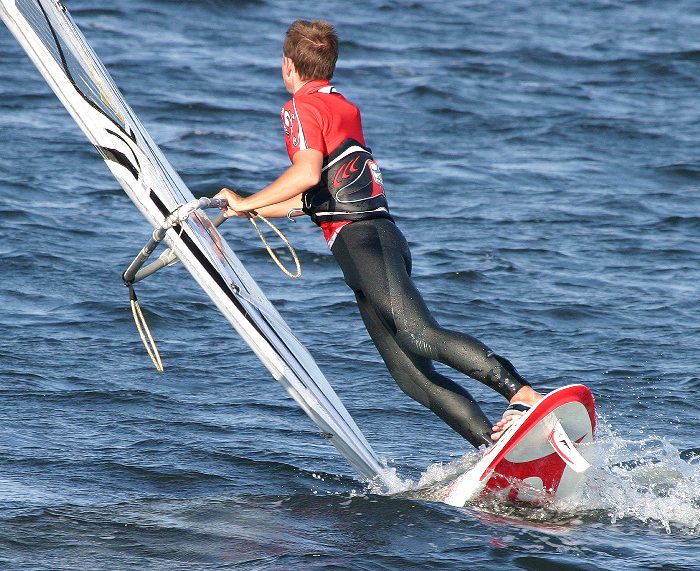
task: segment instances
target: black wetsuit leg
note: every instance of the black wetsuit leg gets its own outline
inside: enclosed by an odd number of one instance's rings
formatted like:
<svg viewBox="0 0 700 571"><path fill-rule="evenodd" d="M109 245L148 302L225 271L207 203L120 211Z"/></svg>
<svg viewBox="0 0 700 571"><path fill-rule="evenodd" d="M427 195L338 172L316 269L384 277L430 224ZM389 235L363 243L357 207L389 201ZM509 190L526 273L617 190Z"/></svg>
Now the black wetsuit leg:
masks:
<svg viewBox="0 0 700 571"><path fill-rule="evenodd" d="M411 259L407 242L394 223L386 218L354 222L341 230L332 247L332 252L343 272L345 280L355 293L362 317L370 335L392 375L403 391L439 416L450 426L475 446L490 444L491 424L469 392L434 369L432 361L438 361L482 382L509 399L527 383L507 360L497 355L473 337L443 328L436 322L410 277Z"/></svg>

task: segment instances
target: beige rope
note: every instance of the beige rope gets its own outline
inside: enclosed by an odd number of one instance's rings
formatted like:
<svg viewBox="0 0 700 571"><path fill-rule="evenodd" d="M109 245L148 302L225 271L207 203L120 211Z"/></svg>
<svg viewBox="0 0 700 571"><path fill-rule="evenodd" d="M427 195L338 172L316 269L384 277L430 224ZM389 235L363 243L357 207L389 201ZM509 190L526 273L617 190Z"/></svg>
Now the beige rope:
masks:
<svg viewBox="0 0 700 571"><path fill-rule="evenodd" d="M301 277L301 267L299 259L294 249L288 240L280 230L271 222L267 218L252 211L250 211L248 218L255 228L268 253L276 264L285 274L294 279ZM132 283L129 284L132 314L140 337L147 352L158 372L164 372L164 367L154 339L138 302ZM294 260L296 268L296 273L292 274L282 263L272 249L257 222L257 218L261 220L271 228L284 243L288 249ZM180 231L180 236L184 230L184 224Z"/></svg>
<svg viewBox="0 0 700 571"><path fill-rule="evenodd" d="M153 337L141 309L139 304L134 295L131 300L131 304L132 312L136 326L142 341L148 353L158 372L164 372L164 369L160 355Z"/></svg>
<svg viewBox="0 0 700 571"><path fill-rule="evenodd" d="M256 230L267 251L273 260L282 271L288 276L293 279L298 279L301 275L301 267L299 259L294 249L284 234L270 221L265 217L252 210L248 218ZM272 249L256 221L256 219L260 219L271 228L284 243L293 257L296 268L296 273L292 274L282 263Z"/></svg>

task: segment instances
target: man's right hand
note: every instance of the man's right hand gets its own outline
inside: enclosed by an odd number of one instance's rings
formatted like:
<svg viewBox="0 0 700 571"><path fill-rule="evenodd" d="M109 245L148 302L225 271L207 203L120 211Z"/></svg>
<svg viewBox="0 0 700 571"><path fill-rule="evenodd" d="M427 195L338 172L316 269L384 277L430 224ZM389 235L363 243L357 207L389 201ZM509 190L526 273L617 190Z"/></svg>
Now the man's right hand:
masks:
<svg viewBox="0 0 700 571"><path fill-rule="evenodd" d="M227 202L227 206L221 209L226 218L236 217L240 216L245 217L249 216L248 212L242 204L244 198L235 193L233 190L226 188L222 188L213 198L225 199Z"/></svg>

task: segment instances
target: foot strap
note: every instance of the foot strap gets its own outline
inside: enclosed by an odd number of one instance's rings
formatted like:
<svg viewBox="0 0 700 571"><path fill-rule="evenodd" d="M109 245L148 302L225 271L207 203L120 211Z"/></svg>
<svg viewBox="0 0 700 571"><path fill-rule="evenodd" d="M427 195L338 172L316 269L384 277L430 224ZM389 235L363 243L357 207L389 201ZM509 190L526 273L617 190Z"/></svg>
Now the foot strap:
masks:
<svg viewBox="0 0 700 571"><path fill-rule="evenodd" d="M530 410L531 406L527 404L522 402L516 401L517 402L510 403L508 407L504 412L502 416L503 420L504 419L511 416L521 416L525 413Z"/></svg>
<svg viewBox="0 0 700 571"><path fill-rule="evenodd" d="M561 459L576 472L582 473L589 469L591 465L578 451L559 421L557 420L548 438L550 444Z"/></svg>

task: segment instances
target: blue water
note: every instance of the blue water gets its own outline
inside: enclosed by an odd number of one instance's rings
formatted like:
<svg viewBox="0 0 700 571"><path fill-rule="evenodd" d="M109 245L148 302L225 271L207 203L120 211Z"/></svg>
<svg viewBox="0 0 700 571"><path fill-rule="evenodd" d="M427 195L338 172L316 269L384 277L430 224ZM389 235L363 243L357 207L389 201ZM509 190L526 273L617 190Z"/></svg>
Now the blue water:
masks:
<svg viewBox="0 0 700 571"><path fill-rule="evenodd" d="M697 164L700 6L695 0L457 1L286 2L279 0L165 2L74 0L66 4L141 119L196 195L211 195L225 184L254 192L287 166L278 113L286 98L279 74L281 37L295 17L330 17L343 39L335 86L362 107L367 139L380 161L394 212L413 249L416 281L441 323L475 335L508 358L542 390L581 381L595 392L601 417L595 464L580 503L543 510L486 504L459 509L412 497L378 495L367 488L270 376L182 268L172 267L140 285L138 292L165 360L166 374L155 373L135 331L120 274L150 235L149 228L5 28L0 32L0 569L181 569L700 570L700 476L698 338L700 331L700 169ZM313 354L377 452L395 468L407 488L445 476L470 449L455 433L400 392L383 367L317 227L304 220L280 223L300 254L305 276L291 282L270 262L248 223L228 222L224 235ZM483 386L464 380L492 418L499 416L505 403Z"/></svg>

